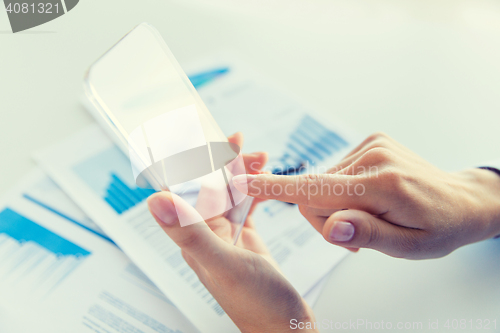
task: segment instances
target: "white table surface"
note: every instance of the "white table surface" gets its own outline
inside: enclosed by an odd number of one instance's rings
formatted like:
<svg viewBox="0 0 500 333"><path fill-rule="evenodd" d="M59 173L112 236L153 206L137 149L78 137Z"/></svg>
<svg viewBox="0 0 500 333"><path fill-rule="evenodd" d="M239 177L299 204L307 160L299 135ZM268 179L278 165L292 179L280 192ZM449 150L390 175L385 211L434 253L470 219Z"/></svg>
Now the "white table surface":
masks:
<svg viewBox="0 0 500 333"><path fill-rule="evenodd" d="M79 102L83 74L88 65L136 24L146 21L157 27L181 63L186 64L202 55L226 48L237 49L246 61L264 72L285 89L330 116L341 119L363 134L384 131L441 168L455 170L500 157L500 2L481 0L350 1L262 0L200 0L154 1L82 0L71 12L56 20L24 32L12 35L5 10L0 9L0 148L2 155L0 169L0 195L15 183L35 165L30 158L31 152L56 142L91 123L91 119ZM393 259L369 250L348 257L333 273L326 288L315 307L317 318L343 322L362 319L374 322L422 322L425 332L429 321L439 320L441 330L446 319L496 319L500 329L500 241L489 241L461 249L443 259L417 262ZM372 331L361 326L358 331Z"/></svg>

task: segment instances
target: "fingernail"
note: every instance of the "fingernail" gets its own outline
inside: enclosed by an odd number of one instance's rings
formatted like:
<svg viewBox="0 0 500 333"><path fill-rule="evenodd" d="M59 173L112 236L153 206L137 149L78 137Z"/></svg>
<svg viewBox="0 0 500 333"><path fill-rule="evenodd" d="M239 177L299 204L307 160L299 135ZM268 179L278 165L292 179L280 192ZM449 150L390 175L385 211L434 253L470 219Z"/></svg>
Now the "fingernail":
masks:
<svg viewBox="0 0 500 333"><path fill-rule="evenodd" d="M149 208L154 215L162 222L167 225L174 225L178 219L176 210L173 204L170 200L157 196L152 196L148 201Z"/></svg>
<svg viewBox="0 0 500 333"><path fill-rule="evenodd" d="M254 180L257 176L258 175L242 174L241 175L237 175L232 178L233 183L243 185L248 184Z"/></svg>
<svg viewBox="0 0 500 333"><path fill-rule="evenodd" d="M331 230L330 234L330 238L332 241L341 242L345 242L351 240L354 235L355 229L353 225L351 223L347 222L346 222L339 221L335 222Z"/></svg>

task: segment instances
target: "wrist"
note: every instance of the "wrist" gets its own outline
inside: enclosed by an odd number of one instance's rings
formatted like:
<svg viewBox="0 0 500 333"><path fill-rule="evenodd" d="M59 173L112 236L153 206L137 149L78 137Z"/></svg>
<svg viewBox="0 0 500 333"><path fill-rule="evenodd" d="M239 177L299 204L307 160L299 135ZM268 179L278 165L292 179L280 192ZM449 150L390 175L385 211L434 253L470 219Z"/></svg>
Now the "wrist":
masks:
<svg viewBox="0 0 500 333"><path fill-rule="evenodd" d="M480 226L477 241L491 238L500 235L500 176L496 173L489 170L481 169L467 169L459 173L466 183L465 188L467 192L471 207L464 207L470 211L466 213L470 222L475 222Z"/></svg>

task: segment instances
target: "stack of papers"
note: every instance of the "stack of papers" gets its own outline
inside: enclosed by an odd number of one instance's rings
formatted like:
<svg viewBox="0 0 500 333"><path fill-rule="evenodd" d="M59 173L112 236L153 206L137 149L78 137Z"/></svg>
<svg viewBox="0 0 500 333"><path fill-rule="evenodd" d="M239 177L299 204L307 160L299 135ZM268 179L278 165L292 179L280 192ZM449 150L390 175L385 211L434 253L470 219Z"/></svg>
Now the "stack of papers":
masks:
<svg viewBox="0 0 500 333"><path fill-rule="evenodd" d="M138 332L239 332L234 324L184 261L178 248L160 228L149 213L145 200L153 191L136 188L128 158L98 125L93 125L62 142L37 153L35 157L41 168L34 171L0 203L0 321L7 331ZM190 78L215 119L227 136L239 130L245 135L244 152L268 151L270 155L269 171L306 162L310 165L333 165L359 142L359 137L341 126L325 122L256 75L249 67L231 59L210 57L189 68ZM347 254L347 250L327 244L300 214L296 206L274 201L261 203L254 213L256 227L291 284L313 305L320 294L327 275ZM25 313L30 313L31 320L25 321Z"/></svg>

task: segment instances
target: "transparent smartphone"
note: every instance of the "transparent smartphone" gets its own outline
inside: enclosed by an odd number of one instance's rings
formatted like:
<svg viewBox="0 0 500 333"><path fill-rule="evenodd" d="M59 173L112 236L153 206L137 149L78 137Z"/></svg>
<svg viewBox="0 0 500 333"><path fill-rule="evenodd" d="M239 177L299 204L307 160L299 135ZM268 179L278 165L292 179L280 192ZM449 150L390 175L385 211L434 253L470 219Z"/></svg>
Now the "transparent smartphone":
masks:
<svg viewBox="0 0 500 333"><path fill-rule="evenodd" d="M90 67L86 75L84 85L86 95L107 125L109 131L129 155L136 186L171 191L182 199L174 199L180 224L184 226L223 215L229 220L234 242L238 239L253 199L237 189L232 184L232 176L246 174L243 158L240 149L237 145L229 143L189 80L156 29L145 22L133 29ZM194 209L189 213L179 210L178 200L187 201Z"/></svg>

